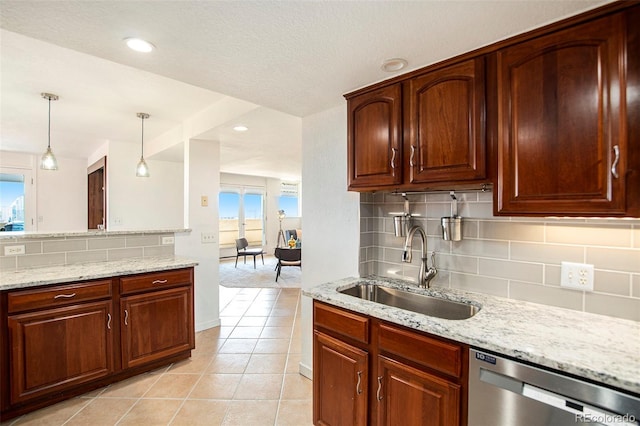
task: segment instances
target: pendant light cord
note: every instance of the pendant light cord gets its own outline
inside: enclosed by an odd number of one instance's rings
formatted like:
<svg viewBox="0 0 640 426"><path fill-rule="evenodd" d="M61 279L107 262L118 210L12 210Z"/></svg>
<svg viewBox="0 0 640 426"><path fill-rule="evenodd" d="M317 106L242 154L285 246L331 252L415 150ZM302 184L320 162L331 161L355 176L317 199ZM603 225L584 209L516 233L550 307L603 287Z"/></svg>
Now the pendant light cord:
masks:
<svg viewBox="0 0 640 426"><path fill-rule="evenodd" d="M141 154L141 158L144 158L144 116L141 117L142 121L142 133Z"/></svg>
<svg viewBox="0 0 640 426"><path fill-rule="evenodd" d="M51 96L48 96L48 102L49 106L48 111L48 149L50 149L50 136L51 130L50 132L51 127L50 124L51 118L50 120L51 112Z"/></svg>

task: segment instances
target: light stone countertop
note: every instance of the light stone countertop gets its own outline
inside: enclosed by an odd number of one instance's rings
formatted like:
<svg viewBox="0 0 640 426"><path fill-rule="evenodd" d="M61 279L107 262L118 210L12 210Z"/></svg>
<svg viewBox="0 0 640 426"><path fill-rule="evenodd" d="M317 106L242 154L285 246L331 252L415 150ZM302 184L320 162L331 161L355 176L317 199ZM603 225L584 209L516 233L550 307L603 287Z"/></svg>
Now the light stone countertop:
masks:
<svg viewBox="0 0 640 426"><path fill-rule="evenodd" d="M43 232L21 231L0 232L0 240L9 240L14 239L16 240L27 239L60 238L73 237L88 237L103 236L126 235L142 235L168 233L176 233L189 232L192 230L188 228L168 228L166 229L130 230L98 230L76 231Z"/></svg>
<svg viewBox="0 0 640 426"><path fill-rule="evenodd" d="M189 259L171 256L172 257L155 257L124 260L54 266L18 270L14 271L1 271L0 276L0 291L45 285L125 275L160 271L194 266L198 263Z"/></svg>
<svg viewBox="0 0 640 426"><path fill-rule="evenodd" d="M403 280L378 277L347 278L303 290L303 294L317 300L387 321L522 360L530 362L638 394L640 394L640 322L621 319L481 294L443 288L420 289L414 284ZM446 320L400 309L342 294L337 291L353 286L357 283L370 283L463 302L469 302L482 308L474 317L464 320Z"/></svg>

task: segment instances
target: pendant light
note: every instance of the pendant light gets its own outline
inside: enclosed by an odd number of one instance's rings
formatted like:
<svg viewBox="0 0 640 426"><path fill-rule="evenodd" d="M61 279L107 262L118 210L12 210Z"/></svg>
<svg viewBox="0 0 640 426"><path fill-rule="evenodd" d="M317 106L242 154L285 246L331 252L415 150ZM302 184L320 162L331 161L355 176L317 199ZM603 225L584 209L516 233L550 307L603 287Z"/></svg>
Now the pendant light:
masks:
<svg viewBox="0 0 640 426"><path fill-rule="evenodd" d="M51 100L55 101L59 99L58 95L47 93L41 93L42 98L47 99L49 104L48 121L48 144L46 152L42 155L40 168L46 170L57 170L58 166L57 161L51 149L50 143L51 123Z"/></svg>
<svg viewBox="0 0 640 426"><path fill-rule="evenodd" d="M137 118L141 118L142 124L141 148L141 157L139 162L136 168L136 177L148 177L150 176L148 167L144 159L144 120L149 118L151 116L146 113L137 113Z"/></svg>

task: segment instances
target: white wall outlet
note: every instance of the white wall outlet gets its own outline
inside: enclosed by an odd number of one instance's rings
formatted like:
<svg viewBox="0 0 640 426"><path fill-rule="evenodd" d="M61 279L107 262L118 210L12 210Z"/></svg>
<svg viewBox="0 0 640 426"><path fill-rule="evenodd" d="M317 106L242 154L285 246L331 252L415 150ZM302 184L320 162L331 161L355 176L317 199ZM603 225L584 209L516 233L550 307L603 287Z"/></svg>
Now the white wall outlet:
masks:
<svg viewBox="0 0 640 426"><path fill-rule="evenodd" d="M212 232L202 232L201 237L201 243L215 243L217 240L217 234Z"/></svg>
<svg viewBox="0 0 640 426"><path fill-rule="evenodd" d="M594 281L594 265L568 262L561 262L561 286L563 287L587 291L593 291Z"/></svg>
<svg viewBox="0 0 640 426"><path fill-rule="evenodd" d="M4 255L7 256L20 255L25 254L25 245L15 245L11 246L5 246L4 249Z"/></svg>
<svg viewBox="0 0 640 426"><path fill-rule="evenodd" d="M114 218L114 225L123 225L123 219L121 217L118 217Z"/></svg>
<svg viewBox="0 0 640 426"><path fill-rule="evenodd" d="M163 237L162 238L162 242L161 240L162 245L167 245L174 244L175 241L173 236L165 236Z"/></svg>

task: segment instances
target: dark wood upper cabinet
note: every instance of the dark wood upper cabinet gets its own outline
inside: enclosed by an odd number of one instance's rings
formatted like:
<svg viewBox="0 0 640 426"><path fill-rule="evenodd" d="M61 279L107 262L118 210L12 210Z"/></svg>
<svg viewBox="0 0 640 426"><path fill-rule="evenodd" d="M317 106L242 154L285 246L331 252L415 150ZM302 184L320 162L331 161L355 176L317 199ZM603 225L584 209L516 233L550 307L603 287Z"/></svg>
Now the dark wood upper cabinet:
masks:
<svg viewBox="0 0 640 426"><path fill-rule="evenodd" d="M624 23L622 14L616 14L505 48L497 51L498 129L498 183L496 195L496 214L560 215L569 214L592 215L621 215L625 213L625 179L628 150L626 136Z"/></svg>
<svg viewBox="0 0 640 426"><path fill-rule="evenodd" d="M409 183L413 184L472 180L485 178L486 174L484 113L485 109L485 75L484 56L427 73L408 80L404 85L405 113L405 131L404 144Z"/></svg>
<svg viewBox="0 0 640 426"><path fill-rule="evenodd" d="M349 188L353 189L397 185L402 182L402 151L401 146L402 128L401 111L402 107L401 94L401 84L396 84L362 94L349 99L348 114L348 166Z"/></svg>

